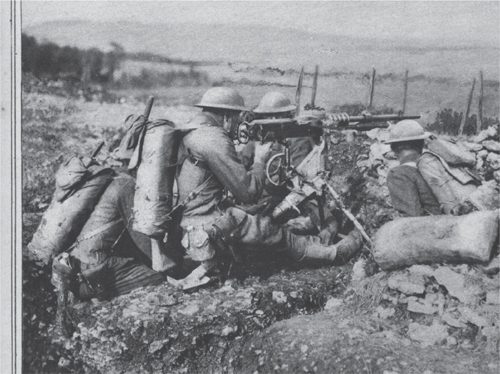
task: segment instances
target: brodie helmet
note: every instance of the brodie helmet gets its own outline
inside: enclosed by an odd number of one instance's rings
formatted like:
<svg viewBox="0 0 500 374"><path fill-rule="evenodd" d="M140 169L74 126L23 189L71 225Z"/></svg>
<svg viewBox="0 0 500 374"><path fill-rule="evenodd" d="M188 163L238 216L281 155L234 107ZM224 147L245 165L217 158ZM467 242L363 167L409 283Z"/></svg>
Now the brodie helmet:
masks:
<svg viewBox="0 0 500 374"><path fill-rule="evenodd" d="M413 120L404 120L397 123L390 129L389 133L389 137L384 143L388 144L392 143L426 139L427 137L423 128L417 121Z"/></svg>
<svg viewBox="0 0 500 374"><path fill-rule="evenodd" d="M269 92L263 96L259 104L252 112L259 114L263 114L282 113L292 111L296 109L295 105L291 104L290 100L283 94L280 92L273 91Z"/></svg>
<svg viewBox="0 0 500 374"><path fill-rule="evenodd" d="M230 110L239 111L246 111L243 97L234 89L226 87L214 87L205 92L201 100L198 104L195 104L195 106L203 108L213 108Z"/></svg>

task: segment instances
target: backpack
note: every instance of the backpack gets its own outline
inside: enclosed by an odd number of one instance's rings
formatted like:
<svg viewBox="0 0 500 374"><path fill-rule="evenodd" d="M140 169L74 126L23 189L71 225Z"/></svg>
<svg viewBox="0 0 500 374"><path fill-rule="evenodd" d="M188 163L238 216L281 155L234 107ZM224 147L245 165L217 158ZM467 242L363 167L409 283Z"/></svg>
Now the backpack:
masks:
<svg viewBox="0 0 500 374"><path fill-rule="evenodd" d="M179 150L182 139L194 129L179 129L173 122L163 119L151 121L144 121L138 126L139 118L133 122L122 143L126 142L127 152L130 156L129 169L137 169L136 191L134 197L134 214L133 229L155 239L163 239L168 230L173 207L174 185L178 166L183 162L185 156L179 155ZM133 153L129 152L133 146Z"/></svg>
<svg viewBox="0 0 500 374"><path fill-rule="evenodd" d="M115 173L113 169L95 164L89 157L73 156L58 169L55 179L56 188L51 203L43 215L40 223L28 247L31 253L38 259L48 264L55 255L67 250L76 239L108 185L112 180Z"/></svg>
<svg viewBox="0 0 500 374"><path fill-rule="evenodd" d="M439 139L433 136L430 139L426 147L433 153L438 155L444 159L448 165L453 166L467 166L472 167L476 164L476 160L475 155L464 146L452 139Z"/></svg>

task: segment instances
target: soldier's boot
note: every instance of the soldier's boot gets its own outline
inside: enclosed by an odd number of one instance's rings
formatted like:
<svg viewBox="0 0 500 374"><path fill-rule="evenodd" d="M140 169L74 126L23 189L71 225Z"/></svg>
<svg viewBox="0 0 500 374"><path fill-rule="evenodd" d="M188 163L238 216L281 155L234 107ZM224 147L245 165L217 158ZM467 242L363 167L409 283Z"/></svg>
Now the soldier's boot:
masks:
<svg viewBox="0 0 500 374"><path fill-rule="evenodd" d="M363 238L361 233L357 230L352 230L346 237L336 244L337 250L337 260L345 263L351 259L363 246Z"/></svg>
<svg viewBox="0 0 500 374"><path fill-rule="evenodd" d="M242 262L243 260L241 254L234 250L233 243L240 238L236 238L239 226L240 228L241 220L239 223L235 216L231 214L226 214L221 217L217 219L207 231L208 234L215 244L218 249L223 252L230 252L236 262Z"/></svg>
<svg viewBox="0 0 500 374"><path fill-rule="evenodd" d="M287 248L294 259L298 261L305 259L319 259L326 260L330 262L334 261L344 263L354 255L362 246L362 238L358 231L351 232L348 236L335 245L330 245L324 244L326 240L315 236L304 236L296 235L288 231L287 230L285 235Z"/></svg>
<svg viewBox="0 0 500 374"><path fill-rule="evenodd" d="M322 259L330 261L334 261L337 255L337 250L336 246L323 244L322 239L316 236L306 235L308 236L294 234L288 230L285 230L285 243L288 253L297 261L301 261L305 259Z"/></svg>

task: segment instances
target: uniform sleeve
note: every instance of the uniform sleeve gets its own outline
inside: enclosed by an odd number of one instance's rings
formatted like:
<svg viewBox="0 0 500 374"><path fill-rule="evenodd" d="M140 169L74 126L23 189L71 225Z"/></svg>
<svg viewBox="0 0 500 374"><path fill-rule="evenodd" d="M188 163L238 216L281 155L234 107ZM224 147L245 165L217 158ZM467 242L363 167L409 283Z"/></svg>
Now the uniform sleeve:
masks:
<svg viewBox="0 0 500 374"><path fill-rule="evenodd" d="M314 143L312 138L306 137L301 138L296 138L290 139L290 148L291 160L292 164L296 167L300 165L300 164L312 150Z"/></svg>
<svg viewBox="0 0 500 374"><path fill-rule="evenodd" d="M245 168L237 154L234 145L228 136L223 136L218 141L216 146L206 150L206 154L203 158L208 164L210 169L221 183L227 188L240 203L249 204L256 202L260 197L263 189L265 174L264 165L254 162L248 171Z"/></svg>
<svg viewBox="0 0 500 374"><path fill-rule="evenodd" d="M244 146L238 154L241 161L245 168L248 170L250 169L254 161L255 145L253 141L250 141Z"/></svg>
<svg viewBox="0 0 500 374"><path fill-rule="evenodd" d="M387 179L387 184L390 194L393 207L404 216L414 217L415 216L423 216L425 212L421 204L417 187L409 177L409 176L397 170L391 169L388 174Z"/></svg>
<svg viewBox="0 0 500 374"><path fill-rule="evenodd" d="M453 192L450 182L454 179L448 173L440 161L435 156L427 156L423 155L418 162L418 169L423 178L429 186L440 205L442 211L446 214L451 214L452 211L460 202Z"/></svg>

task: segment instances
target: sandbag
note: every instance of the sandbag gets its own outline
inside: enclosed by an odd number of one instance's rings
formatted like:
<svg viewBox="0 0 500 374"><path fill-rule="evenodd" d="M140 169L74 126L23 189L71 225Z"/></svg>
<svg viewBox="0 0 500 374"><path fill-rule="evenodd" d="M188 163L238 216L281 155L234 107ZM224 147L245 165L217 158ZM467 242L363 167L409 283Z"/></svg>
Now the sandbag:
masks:
<svg viewBox="0 0 500 374"><path fill-rule="evenodd" d="M373 253L375 261L385 270L395 269L416 264L449 263L484 263L489 261L492 249L498 234L498 219L499 211L484 211L462 216L434 216L402 218L389 222L380 228L376 234L373 243Z"/></svg>
<svg viewBox="0 0 500 374"><path fill-rule="evenodd" d="M28 245L28 249L40 260L48 264L52 257L68 249L74 242L98 201L98 199L111 181L114 171L109 168L100 168L96 173L87 178L79 188L72 194L61 202L54 198L43 215L41 222L34 235L32 240Z"/></svg>
<svg viewBox="0 0 500 374"><path fill-rule="evenodd" d="M117 241L124 232L126 224L120 215L119 204L120 195L129 194L133 195L135 187L135 181L131 176L124 174L118 174L108 186L100 198L89 218L83 227L75 242L72 246L71 254L83 263L92 264L100 263L110 256L112 247L119 244Z"/></svg>
<svg viewBox="0 0 500 374"><path fill-rule="evenodd" d="M180 142L187 131L176 128L172 122L165 120L157 120L147 124L147 128L134 152L131 163L137 162L138 166L137 173L136 189L134 199L134 214L133 229L155 239L163 239L167 231L170 218L169 214L173 205L173 190L176 173L177 159Z"/></svg>

